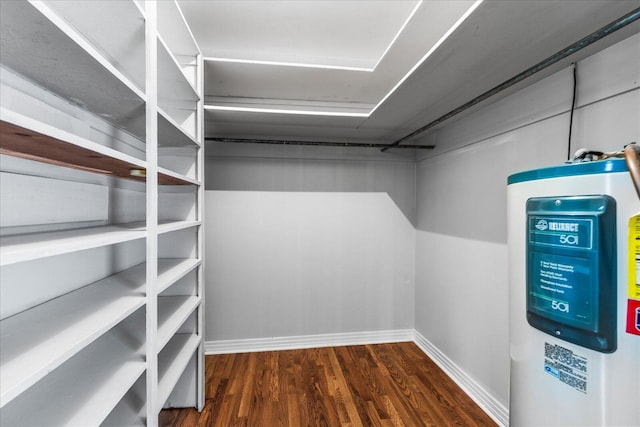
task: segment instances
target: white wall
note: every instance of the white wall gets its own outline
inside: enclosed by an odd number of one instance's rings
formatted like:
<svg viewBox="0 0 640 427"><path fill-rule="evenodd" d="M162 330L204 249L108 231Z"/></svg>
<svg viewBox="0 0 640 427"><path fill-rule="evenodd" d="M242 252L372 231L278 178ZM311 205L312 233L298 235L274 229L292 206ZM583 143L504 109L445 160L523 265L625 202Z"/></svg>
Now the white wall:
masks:
<svg viewBox="0 0 640 427"><path fill-rule="evenodd" d="M206 341L276 338L311 335L413 329L415 230L407 216L413 216L415 166L413 162L351 159L256 158L247 153L246 157L208 157L206 187ZM400 200L406 212L400 209L396 200Z"/></svg>
<svg viewBox="0 0 640 427"><path fill-rule="evenodd" d="M507 239L506 180L510 174L523 170L561 164L567 157L568 128L572 89L572 69L566 69L532 86L445 127L436 134L437 148L418 162L417 175L415 329L506 407L508 403L509 360L508 327ZM627 143L640 140L640 34L578 63L578 92L571 152L581 147L610 151L619 150Z"/></svg>
<svg viewBox="0 0 640 427"><path fill-rule="evenodd" d="M252 147L244 145L236 147L228 147L223 151L217 147L208 150L206 169L206 190L321 192L386 192L408 219L413 222L415 218L415 166L413 158L385 158L378 149L372 150L354 149L362 155L349 158L342 150L310 151L299 153L299 148L310 150L326 147L281 147L272 145L265 147Z"/></svg>

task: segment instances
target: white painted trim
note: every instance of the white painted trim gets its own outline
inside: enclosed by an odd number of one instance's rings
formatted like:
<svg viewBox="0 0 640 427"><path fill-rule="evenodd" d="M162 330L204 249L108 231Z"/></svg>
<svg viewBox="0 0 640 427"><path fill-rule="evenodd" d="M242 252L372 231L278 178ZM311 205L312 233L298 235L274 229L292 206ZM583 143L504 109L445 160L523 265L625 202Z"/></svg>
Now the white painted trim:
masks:
<svg viewBox="0 0 640 427"><path fill-rule="evenodd" d="M413 341L414 337L414 329L400 330L372 331L345 333L282 337L209 341L205 341L205 355L220 354L284 350L338 346Z"/></svg>
<svg viewBox="0 0 640 427"><path fill-rule="evenodd" d="M488 391L479 384L428 340L417 331L414 331L414 341L419 348L430 358L486 413L499 425L505 427L509 425L509 413L508 408L501 403Z"/></svg>

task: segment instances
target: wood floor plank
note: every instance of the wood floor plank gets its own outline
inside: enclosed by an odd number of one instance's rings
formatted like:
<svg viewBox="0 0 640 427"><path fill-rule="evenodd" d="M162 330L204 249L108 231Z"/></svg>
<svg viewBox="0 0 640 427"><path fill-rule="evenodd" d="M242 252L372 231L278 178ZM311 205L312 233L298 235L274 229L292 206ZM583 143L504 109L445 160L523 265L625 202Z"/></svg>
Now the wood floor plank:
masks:
<svg viewBox="0 0 640 427"><path fill-rule="evenodd" d="M346 419L344 419L343 424L355 427L363 427L362 421L354 403L354 398L350 390L343 372L336 356L335 351L331 351L329 354L329 364L331 365L334 376L334 386L335 388L334 395L338 401L343 413L346 413Z"/></svg>
<svg viewBox="0 0 640 427"><path fill-rule="evenodd" d="M368 402L372 402L374 398L370 388L362 385L363 378L357 365L357 360L352 357L350 350L355 350L357 347L341 347L335 349L336 356L341 368L350 393L353 396L354 408L358 413L364 425L374 425L378 417L377 414L370 414Z"/></svg>
<svg viewBox="0 0 640 427"><path fill-rule="evenodd" d="M199 414L193 409L169 409L161 412L158 424L163 427L238 426L294 427L315 426L361 427L366 426L396 427L413 426L461 426L480 427L496 425L448 376L413 343L400 343L321 348L313 349L206 356L206 397L204 411Z"/></svg>
<svg viewBox="0 0 640 427"><path fill-rule="evenodd" d="M397 402L397 409L401 414L403 419L407 420L416 419L421 419L429 423L432 419L428 412L420 411L419 409L427 406L427 402L421 402L421 398L412 390L406 384L401 387L393 378L392 373L393 369L388 369L393 367L387 367L388 361L385 364L384 360L386 357L383 351L385 347L381 346L371 350L372 351L380 371L391 385L389 392L394 398L393 401ZM394 347L398 348L400 345Z"/></svg>
<svg viewBox="0 0 640 427"><path fill-rule="evenodd" d="M247 368L244 375L237 375L239 382L242 382L243 386L241 390L241 395L240 406L238 410L237 417L241 418L248 416L250 407L254 396L254 385L256 378L256 368L257 360L256 353L250 353L248 357Z"/></svg>

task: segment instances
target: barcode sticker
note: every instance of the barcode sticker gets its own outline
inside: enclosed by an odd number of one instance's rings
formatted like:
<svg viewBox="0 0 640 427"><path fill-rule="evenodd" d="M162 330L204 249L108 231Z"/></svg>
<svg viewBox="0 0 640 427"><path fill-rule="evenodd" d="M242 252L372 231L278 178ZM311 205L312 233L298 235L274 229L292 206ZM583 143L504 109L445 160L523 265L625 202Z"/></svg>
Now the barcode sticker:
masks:
<svg viewBox="0 0 640 427"><path fill-rule="evenodd" d="M578 391L587 394L587 358L577 354L571 350L561 346L545 343L544 371Z"/></svg>

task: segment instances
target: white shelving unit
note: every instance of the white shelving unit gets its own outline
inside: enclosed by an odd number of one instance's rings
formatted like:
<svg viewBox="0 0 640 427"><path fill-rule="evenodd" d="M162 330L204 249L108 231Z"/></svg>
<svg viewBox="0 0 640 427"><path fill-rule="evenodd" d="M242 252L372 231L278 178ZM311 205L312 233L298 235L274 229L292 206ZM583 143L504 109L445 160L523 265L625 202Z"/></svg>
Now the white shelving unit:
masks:
<svg viewBox="0 0 640 427"><path fill-rule="evenodd" d="M109 277L3 320L1 333L2 343L0 350L3 375L0 377L1 405L5 405L93 341L118 324L145 304L144 292L145 280L145 265L140 265Z"/></svg>
<svg viewBox="0 0 640 427"><path fill-rule="evenodd" d="M197 308L201 302L200 298L196 296L160 296L158 309L159 313L157 348L159 353L178 331L188 318Z"/></svg>
<svg viewBox="0 0 640 427"><path fill-rule="evenodd" d="M159 356L159 370L160 374L159 385L159 401L163 403L168 400L175 385L185 373L185 370L194 353L200 345L200 343L196 335L192 334L176 334L163 349Z"/></svg>
<svg viewBox="0 0 640 427"><path fill-rule="evenodd" d="M172 259L174 258L165 258L163 259L159 259L158 266L158 278L157 282L158 284L157 289L158 293L161 293L180 279L201 265L201 259L189 258L184 259L180 258Z"/></svg>
<svg viewBox="0 0 640 427"><path fill-rule="evenodd" d="M204 407L203 288L203 148L202 57L176 1L95 0L90 2L44 1L0 2L1 27L0 62L0 413L0 426L68 425L157 425L159 411L165 406Z"/></svg>
<svg viewBox="0 0 640 427"><path fill-rule="evenodd" d="M119 336L119 331L113 328L93 344L89 346L31 387L3 409L2 425L26 425L33 426L56 425L71 425L84 426L99 425L109 414L139 377L145 372L144 358L140 347Z"/></svg>

